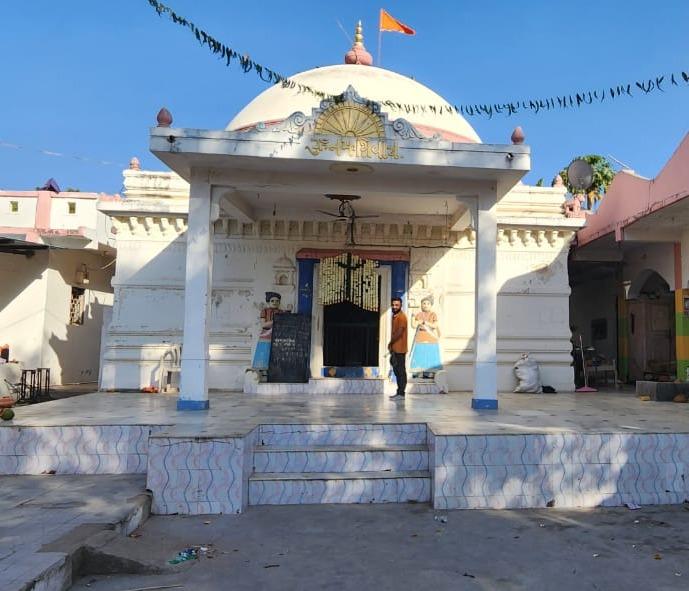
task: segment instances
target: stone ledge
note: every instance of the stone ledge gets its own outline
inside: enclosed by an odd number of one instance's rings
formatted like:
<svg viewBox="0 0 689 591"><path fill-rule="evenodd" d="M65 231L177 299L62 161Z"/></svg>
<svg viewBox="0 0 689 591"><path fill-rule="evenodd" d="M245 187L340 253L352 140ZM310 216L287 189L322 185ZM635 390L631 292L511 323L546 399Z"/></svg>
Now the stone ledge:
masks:
<svg viewBox="0 0 689 591"><path fill-rule="evenodd" d="M664 382L644 381L636 381L636 395L649 395L652 401L667 402L671 402L678 393L689 395L689 383Z"/></svg>

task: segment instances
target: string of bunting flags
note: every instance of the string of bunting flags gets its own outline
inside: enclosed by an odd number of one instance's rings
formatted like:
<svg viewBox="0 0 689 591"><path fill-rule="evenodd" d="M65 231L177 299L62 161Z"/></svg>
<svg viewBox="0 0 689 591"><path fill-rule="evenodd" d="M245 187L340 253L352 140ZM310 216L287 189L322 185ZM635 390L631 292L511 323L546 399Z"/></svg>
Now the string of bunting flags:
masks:
<svg viewBox="0 0 689 591"><path fill-rule="evenodd" d="M462 116L491 118L496 115L510 116L523 112L530 112L534 114L560 109L572 109L612 100L665 91L669 86L689 86L689 72L679 71L629 83L607 85L596 89L570 93L544 98L477 104L408 104L395 101L366 99L370 103L376 103L409 113L430 112L437 114L461 114ZM253 72L263 81L311 94L321 99L338 100L339 96L334 96L293 80L269 68L254 61L247 55L243 55L219 41L187 19L157 0L146 0L159 16L167 16L173 23L189 30L200 44L207 47L210 52L224 62L227 67L236 64L246 73Z"/></svg>
<svg viewBox="0 0 689 591"><path fill-rule="evenodd" d="M40 153L46 156L67 158L77 160L83 162L107 166L112 165L123 167L127 166L124 163L88 157L80 155L63 153L48 149L37 148L4 140L5 139L0 138L0 148L16 150L20 150L36 152Z"/></svg>

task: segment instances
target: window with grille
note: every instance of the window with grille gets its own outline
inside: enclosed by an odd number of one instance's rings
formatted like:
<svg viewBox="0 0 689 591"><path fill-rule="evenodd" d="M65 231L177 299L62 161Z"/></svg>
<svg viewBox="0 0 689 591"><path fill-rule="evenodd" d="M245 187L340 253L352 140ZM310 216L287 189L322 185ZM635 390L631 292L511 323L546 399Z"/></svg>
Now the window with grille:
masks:
<svg viewBox="0 0 689 591"><path fill-rule="evenodd" d="M76 212L76 202L74 202L70 201L69 203L68 201L68 213L71 214L75 214Z"/></svg>
<svg viewBox="0 0 689 591"><path fill-rule="evenodd" d="M72 287L70 306L70 325L82 325L84 320L85 302L85 290L77 287Z"/></svg>
<svg viewBox="0 0 689 591"><path fill-rule="evenodd" d="M13 213L18 213L19 209L19 202L17 201L10 201L10 212Z"/></svg>

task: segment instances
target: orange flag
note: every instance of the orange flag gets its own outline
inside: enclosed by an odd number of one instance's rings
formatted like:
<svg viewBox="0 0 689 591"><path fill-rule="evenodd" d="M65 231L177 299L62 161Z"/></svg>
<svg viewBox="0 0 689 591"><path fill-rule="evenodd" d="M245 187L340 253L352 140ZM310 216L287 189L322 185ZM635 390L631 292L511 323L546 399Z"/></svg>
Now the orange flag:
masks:
<svg viewBox="0 0 689 591"><path fill-rule="evenodd" d="M415 35L415 30L391 16L388 12L381 8L380 13L380 22L379 31L386 31L399 32L408 35Z"/></svg>

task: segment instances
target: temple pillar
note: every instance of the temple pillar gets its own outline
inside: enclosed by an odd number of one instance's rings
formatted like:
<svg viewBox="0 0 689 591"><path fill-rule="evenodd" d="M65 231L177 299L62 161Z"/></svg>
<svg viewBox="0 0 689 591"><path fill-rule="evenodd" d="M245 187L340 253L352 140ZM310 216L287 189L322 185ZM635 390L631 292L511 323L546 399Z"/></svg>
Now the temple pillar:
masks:
<svg viewBox="0 0 689 591"><path fill-rule="evenodd" d="M208 391L208 367L209 359L208 326L212 288L213 246L213 217L214 208L211 197L211 188L207 173L202 174L194 171L191 178L188 219L188 226L186 234L186 273L184 295L184 319L180 392L177 404L177 410L205 410L209 408Z"/></svg>
<svg viewBox="0 0 689 591"><path fill-rule="evenodd" d="M474 385L472 409L498 409L497 390L496 320L497 308L497 285L496 268L497 246L497 198L495 187L490 190L480 194L477 201L477 215L475 220L476 242L475 271L475 354Z"/></svg>

